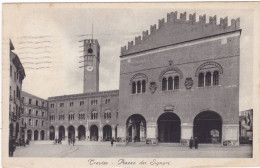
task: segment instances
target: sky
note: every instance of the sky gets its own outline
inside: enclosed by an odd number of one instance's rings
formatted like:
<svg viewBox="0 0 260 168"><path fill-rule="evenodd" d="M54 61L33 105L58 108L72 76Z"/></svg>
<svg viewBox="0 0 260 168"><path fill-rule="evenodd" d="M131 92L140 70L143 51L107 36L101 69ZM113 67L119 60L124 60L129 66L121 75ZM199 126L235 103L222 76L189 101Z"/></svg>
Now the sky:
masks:
<svg viewBox="0 0 260 168"><path fill-rule="evenodd" d="M177 11L179 19L179 14L186 11L187 15L195 13L198 21L199 15L206 14L206 22L208 22L208 17L217 15L217 25L220 19L229 16L228 26L231 24L231 19L240 18L240 27L242 30L241 38L240 67L240 111L252 108L253 84L253 44L253 14L252 10L238 9L221 10L214 7L195 9L190 5L180 7L176 5L156 4L148 8L147 4L133 7L134 4L124 5L119 8L116 4L105 5L75 4L69 3L65 5L57 4L24 4L4 6L3 11L3 42L7 41L11 39L15 48L14 52L17 53L25 68L26 77L23 83L23 90L40 97L45 98L62 95L75 94L83 92L83 69L78 67L82 66L82 57L82 43L80 40L92 38L92 23L93 25L93 37L98 40L101 48L100 55L101 60L100 65L100 91L119 89L120 55L121 46L127 45L127 42L134 40L135 36L141 35L142 31L149 30L151 25L158 24L158 20L166 17L169 12Z"/></svg>

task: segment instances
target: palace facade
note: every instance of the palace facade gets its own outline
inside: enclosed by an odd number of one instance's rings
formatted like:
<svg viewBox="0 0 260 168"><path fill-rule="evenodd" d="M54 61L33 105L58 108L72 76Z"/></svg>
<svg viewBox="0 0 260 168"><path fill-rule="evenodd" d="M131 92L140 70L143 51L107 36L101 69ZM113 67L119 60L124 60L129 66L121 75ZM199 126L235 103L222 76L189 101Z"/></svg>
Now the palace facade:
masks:
<svg viewBox="0 0 260 168"><path fill-rule="evenodd" d="M149 35L147 31L143 31L142 36L135 37L135 42L131 41L128 45L121 48L120 75L119 110L119 117L118 136L127 140L136 139L142 141L146 140L150 143L165 142L174 142L186 145L191 137L197 137L200 143L221 143L231 145L238 145L239 139L239 71L240 45L240 38L241 30L239 26L239 19L231 19L231 24L229 27L227 18L220 18L220 24L217 24L216 17L209 17L209 23L206 23L206 15L199 16L199 21L196 21L196 14L189 15L189 19L186 19L186 12L180 14L180 18L177 20L177 12L167 13L167 20L163 19L159 20L158 29L156 25L151 25Z"/></svg>

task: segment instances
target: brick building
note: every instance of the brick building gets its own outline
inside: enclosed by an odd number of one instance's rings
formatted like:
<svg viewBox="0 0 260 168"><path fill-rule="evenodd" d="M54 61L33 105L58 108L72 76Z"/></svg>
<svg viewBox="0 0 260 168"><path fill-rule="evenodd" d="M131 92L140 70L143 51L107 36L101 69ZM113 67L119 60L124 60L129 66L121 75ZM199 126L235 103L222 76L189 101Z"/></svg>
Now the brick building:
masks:
<svg viewBox="0 0 260 168"><path fill-rule="evenodd" d="M25 72L23 67L17 54L16 54L11 50L15 49L13 45L11 39L9 43L10 48L9 52L10 56L10 86L9 91L10 89L9 100L9 138L13 138L17 141L24 133L24 126L21 122L20 118L22 113L23 113L23 105L21 101L21 96L22 84L23 80L25 77Z"/></svg>
<svg viewBox="0 0 260 168"><path fill-rule="evenodd" d="M24 112L21 116L21 123L26 125L25 130L24 139L35 140L46 140L46 135L48 120L47 116L48 110L48 104L47 100L41 98L33 95L26 92L22 91L22 100L24 108Z"/></svg>
<svg viewBox="0 0 260 168"><path fill-rule="evenodd" d="M209 23L206 23L206 15L199 16L199 21L196 21L196 14L189 15L189 19L186 19L186 13L180 13L180 19L177 19L177 12L167 13L167 20L163 19L159 20L158 29L155 24L150 26L150 35L147 31L143 31L142 36L135 37L135 41L128 42L128 47L125 46L121 48L120 74L119 111L119 116L118 137L129 140L135 139L141 141L147 140L153 142L175 142L183 145L187 145L189 139L196 136L200 143L218 143L238 145L239 131L239 69L240 47L240 36L241 30L239 26L239 19L231 19L231 24L229 27L227 18L220 18L220 24L216 25L216 16L209 18Z"/></svg>

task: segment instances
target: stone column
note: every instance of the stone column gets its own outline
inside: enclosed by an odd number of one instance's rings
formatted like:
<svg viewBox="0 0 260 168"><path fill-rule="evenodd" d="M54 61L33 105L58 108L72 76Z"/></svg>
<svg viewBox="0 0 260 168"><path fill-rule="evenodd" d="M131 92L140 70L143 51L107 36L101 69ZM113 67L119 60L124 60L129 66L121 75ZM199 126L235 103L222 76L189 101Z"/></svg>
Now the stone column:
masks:
<svg viewBox="0 0 260 168"><path fill-rule="evenodd" d="M78 140L78 130L77 126L74 126L75 132L75 140Z"/></svg>
<svg viewBox="0 0 260 168"><path fill-rule="evenodd" d="M64 127L65 129L65 140L68 140L68 129Z"/></svg>
<svg viewBox="0 0 260 168"><path fill-rule="evenodd" d="M146 139L147 143L152 144L156 144L157 142L157 136L158 138L157 131L157 123L155 122L148 122L146 125Z"/></svg>
<svg viewBox="0 0 260 168"><path fill-rule="evenodd" d="M24 137L25 142L27 139L27 130L24 130L24 134L25 132Z"/></svg>
<svg viewBox="0 0 260 168"><path fill-rule="evenodd" d="M56 125L55 130L55 139L58 139L58 129Z"/></svg>
<svg viewBox="0 0 260 168"><path fill-rule="evenodd" d="M48 129L46 132L46 140L50 140L49 133Z"/></svg>
<svg viewBox="0 0 260 168"><path fill-rule="evenodd" d="M86 128L86 140L89 141L90 141L90 132L88 128Z"/></svg>
<svg viewBox="0 0 260 168"><path fill-rule="evenodd" d="M222 129L222 145L225 146L238 146L239 144L239 124L223 124Z"/></svg>
<svg viewBox="0 0 260 168"><path fill-rule="evenodd" d="M213 72L211 72L211 86L213 86Z"/></svg>
<svg viewBox="0 0 260 168"><path fill-rule="evenodd" d="M103 141L103 127L100 127L99 130L99 134L98 141Z"/></svg>
<svg viewBox="0 0 260 168"><path fill-rule="evenodd" d="M115 141L115 126L113 124L112 129L112 137Z"/></svg>
<svg viewBox="0 0 260 168"><path fill-rule="evenodd" d="M117 128L117 136L122 142L126 142L126 127L124 126L120 126L120 124Z"/></svg>
<svg viewBox="0 0 260 168"><path fill-rule="evenodd" d="M189 140L192 136L193 138L193 123L182 123L181 126L181 139L180 143L181 141L181 146L188 146L189 144Z"/></svg>

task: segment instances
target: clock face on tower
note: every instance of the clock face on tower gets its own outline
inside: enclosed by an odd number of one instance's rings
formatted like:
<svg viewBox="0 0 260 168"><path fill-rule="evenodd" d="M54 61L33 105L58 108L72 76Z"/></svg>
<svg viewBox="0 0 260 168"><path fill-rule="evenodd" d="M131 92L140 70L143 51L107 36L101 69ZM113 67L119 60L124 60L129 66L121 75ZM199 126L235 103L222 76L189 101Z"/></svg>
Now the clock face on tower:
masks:
<svg viewBox="0 0 260 168"><path fill-rule="evenodd" d="M87 71L93 71L94 67L93 69L93 66L87 66Z"/></svg>

